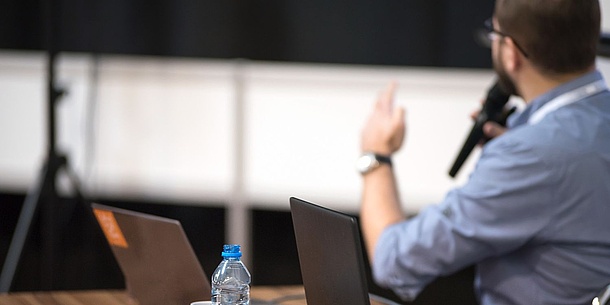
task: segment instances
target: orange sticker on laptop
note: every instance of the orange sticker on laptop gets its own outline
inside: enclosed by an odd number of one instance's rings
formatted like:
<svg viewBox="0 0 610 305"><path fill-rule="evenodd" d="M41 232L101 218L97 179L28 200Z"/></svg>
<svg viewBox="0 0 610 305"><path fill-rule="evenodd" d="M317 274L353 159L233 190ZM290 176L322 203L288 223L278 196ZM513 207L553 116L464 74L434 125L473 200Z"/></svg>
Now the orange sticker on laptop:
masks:
<svg viewBox="0 0 610 305"><path fill-rule="evenodd" d="M110 245L124 248L128 248L128 245L120 228L115 218L113 213L110 211L101 210L97 209L93 209L95 215Z"/></svg>

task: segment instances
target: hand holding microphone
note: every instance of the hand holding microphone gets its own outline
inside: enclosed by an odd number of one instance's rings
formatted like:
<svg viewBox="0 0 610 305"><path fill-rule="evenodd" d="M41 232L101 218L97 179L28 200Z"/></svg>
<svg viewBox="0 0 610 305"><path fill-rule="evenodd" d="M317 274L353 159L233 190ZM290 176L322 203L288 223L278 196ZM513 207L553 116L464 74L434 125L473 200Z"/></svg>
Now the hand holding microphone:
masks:
<svg viewBox="0 0 610 305"><path fill-rule="evenodd" d="M505 116L503 114L503 110L510 97L510 95L504 92L496 82L489 90L485 101L481 110L476 117L474 125L467 138L454 163L449 172L450 177L454 177L476 145L483 139L485 134L483 129L486 122L495 122L501 125L504 125Z"/></svg>

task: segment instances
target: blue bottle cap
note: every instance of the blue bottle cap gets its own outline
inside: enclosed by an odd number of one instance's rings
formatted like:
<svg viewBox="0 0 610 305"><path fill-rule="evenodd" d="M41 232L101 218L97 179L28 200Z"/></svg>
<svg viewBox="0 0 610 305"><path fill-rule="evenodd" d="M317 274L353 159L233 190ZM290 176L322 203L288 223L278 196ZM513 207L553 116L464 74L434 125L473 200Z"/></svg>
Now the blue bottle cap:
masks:
<svg viewBox="0 0 610 305"><path fill-rule="evenodd" d="M229 245L224 245L223 248L222 257L238 258L242 256L241 250L240 249L240 245L232 244L227 244Z"/></svg>

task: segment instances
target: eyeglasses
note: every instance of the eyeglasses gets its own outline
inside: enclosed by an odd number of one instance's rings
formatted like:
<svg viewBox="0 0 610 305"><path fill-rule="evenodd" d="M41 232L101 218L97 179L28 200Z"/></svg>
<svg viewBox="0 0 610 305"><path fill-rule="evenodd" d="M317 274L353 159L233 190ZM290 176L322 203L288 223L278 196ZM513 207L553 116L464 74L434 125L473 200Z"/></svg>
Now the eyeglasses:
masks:
<svg viewBox="0 0 610 305"><path fill-rule="evenodd" d="M508 37L512 39L516 47L522 52L525 57L528 57L528 55L525 51L517 42L514 38L509 35L506 34L499 31L495 30L493 26L492 19L490 18L485 21L484 24L485 36L484 36L487 41L488 46L491 46L491 42L494 40L505 37Z"/></svg>

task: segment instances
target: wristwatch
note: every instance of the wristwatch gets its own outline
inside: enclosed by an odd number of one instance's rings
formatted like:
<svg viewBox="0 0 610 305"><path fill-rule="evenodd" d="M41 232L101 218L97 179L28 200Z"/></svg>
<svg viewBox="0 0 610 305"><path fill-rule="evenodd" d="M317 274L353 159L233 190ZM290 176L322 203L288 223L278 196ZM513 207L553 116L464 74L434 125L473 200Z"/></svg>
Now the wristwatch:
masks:
<svg viewBox="0 0 610 305"><path fill-rule="evenodd" d="M387 164L391 166L392 164L390 156L381 155L370 152L366 152L361 155L357 160L356 165L357 170L363 175L370 172L375 169L379 167L383 163Z"/></svg>

